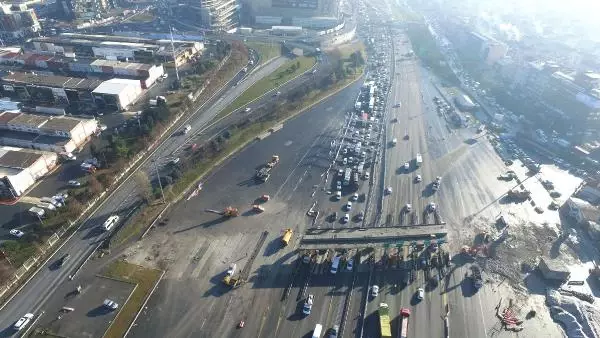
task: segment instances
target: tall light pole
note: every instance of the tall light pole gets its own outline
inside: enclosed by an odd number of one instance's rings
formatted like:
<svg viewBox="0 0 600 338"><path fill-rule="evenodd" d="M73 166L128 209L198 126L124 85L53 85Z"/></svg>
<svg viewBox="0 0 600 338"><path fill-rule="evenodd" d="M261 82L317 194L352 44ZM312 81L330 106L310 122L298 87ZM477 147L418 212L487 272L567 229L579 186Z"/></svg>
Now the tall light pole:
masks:
<svg viewBox="0 0 600 338"><path fill-rule="evenodd" d="M164 193L163 187L162 185L160 176L157 164L157 160L154 160L153 162L157 177L159 185L161 191L162 201L164 205L166 203Z"/></svg>

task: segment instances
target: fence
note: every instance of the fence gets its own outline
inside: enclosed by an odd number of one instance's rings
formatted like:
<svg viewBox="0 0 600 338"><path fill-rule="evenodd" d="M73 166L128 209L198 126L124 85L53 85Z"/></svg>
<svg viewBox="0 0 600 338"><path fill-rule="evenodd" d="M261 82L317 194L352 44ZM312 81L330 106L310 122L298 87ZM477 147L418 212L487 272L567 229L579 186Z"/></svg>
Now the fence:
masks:
<svg viewBox="0 0 600 338"><path fill-rule="evenodd" d="M64 226L51 235L49 239L44 243L36 256L30 258L24 262L22 266L17 269L10 281L0 287L0 299L3 299L7 292L20 282L23 276L27 275L30 270L37 267L40 268L40 260L44 263L51 258L53 252L53 248L68 231L73 225L79 223L86 214L100 201L105 197L109 190L116 186L115 191L123 183L125 182L124 177L130 177L138 166L142 164L145 157L152 154L151 150L156 147L159 142L179 121L184 116L193 110L187 109L178 112L174 119L160 135L154 143L150 145L147 149L137 154L125 169L118 175L110 186L97 197L88 203L80 215L73 221L69 221L69 226ZM210 81L207 81L201 88L192 95L194 102L203 93ZM218 65L215 72L219 72L229 59L231 55L231 50ZM74 233L61 243L66 243ZM56 250L60 249L61 245ZM36 274L34 273L30 278Z"/></svg>

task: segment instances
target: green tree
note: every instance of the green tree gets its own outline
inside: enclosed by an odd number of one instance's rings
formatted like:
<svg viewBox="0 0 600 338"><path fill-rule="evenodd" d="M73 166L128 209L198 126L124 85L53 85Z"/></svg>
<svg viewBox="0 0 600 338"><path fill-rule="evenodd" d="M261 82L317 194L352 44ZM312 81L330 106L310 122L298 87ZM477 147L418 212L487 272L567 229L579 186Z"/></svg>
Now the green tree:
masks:
<svg viewBox="0 0 600 338"><path fill-rule="evenodd" d="M144 202L149 203L152 199L153 195L152 188L150 181L146 173L140 170L138 170L134 175L134 181L136 182L138 191L138 195Z"/></svg>

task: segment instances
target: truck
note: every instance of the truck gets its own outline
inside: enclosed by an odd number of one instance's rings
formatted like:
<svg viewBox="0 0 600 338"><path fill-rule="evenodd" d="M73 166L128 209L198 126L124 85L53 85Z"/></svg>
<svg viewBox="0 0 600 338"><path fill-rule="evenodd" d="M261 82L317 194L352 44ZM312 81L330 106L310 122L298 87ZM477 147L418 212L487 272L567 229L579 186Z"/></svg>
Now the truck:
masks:
<svg viewBox="0 0 600 338"><path fill-rule="evenodd" d="M293 234L293 230L290 228L289 228L285 230L282 236L282 244L283 246L287 246L289 243L291 239Z"/></svg>
<svg viewBox="0 0 600 338"><path fill-rule="evenodd" d="M411 314L410 309L406 308L402 308L400 312L402 322L401 325L400 338L407 338L408 336L408 331L410 312Z"/></svg>
<svg viewBox="0 0 600 338"><path fill-rule="evenodd" d="M271 168L269 167L264 167L259 170L256 171L256 173L255 177L259 180L263 182L265 182L269 179L270 175Z"/></svg>
<svg viewBox="0 0 600 338"><path fill-rule="evenodd" d="M351 168L346 168L344 174L344 178L343 185L347 186L348 185L350 184L351 176L352 172Z"/></svg>
<svg viewBox="0 0 600 338"><path fill-rule="evenodd" d="M266 164L268 168L272 168L279 163L279 159L280 160L278 155L273 155L270 161Z"/></svg>
<svg viewBox="0 0 600 338"><path fill-rule="evenodd" d="M415 162L417 168L418 168L422 165L423 159L422 161L422 156L419 152L418 154L417 152Z"/></svg>
<svg viewBox="0 0 600 338"><path fill-rule="evenodd" d="M384 303L380 303L378 312L380 321L380 324L381 338L392 338L391 327L390 323L389 308L388 304Z"/></svg>

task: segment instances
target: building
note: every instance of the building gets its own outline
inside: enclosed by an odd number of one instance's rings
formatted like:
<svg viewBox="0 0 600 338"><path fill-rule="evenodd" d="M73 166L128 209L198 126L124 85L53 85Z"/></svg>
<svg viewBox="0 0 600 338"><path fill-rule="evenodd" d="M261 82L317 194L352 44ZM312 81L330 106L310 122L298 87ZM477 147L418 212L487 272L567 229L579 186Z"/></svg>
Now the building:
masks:
<svg viewBox="0 0 600 338"><path fill-rule="evenodd" d="M506 44L486 35L481 34L474 32L470 32L467 36L463 45L466 53L463 53L471 55L474 60L482 61L489 65L492 65L505 57L508 51L508 47Z"/></svg>
<svg viewBox="0 0 600 338"><path fill-rule="evenodd" d="M0 199L6 199L13 200L19 197L39 179L44 176L54 168L58 162L57 154L49 152L9 147L0 147Z"/></svg>
<svg viewBox="0 0 600 338"><path fill-rule="evenodd" d="M13 72L1 78L2 92L4 95L34 106L62 107L81 112L92 111L96 108L92 92L96 88L103 82L100 80L40 74L19 72Z"/></svg>
<svg viewBox="0 0 600 338"><path fill-rule="evenodd" d="M100 58L128 62L137 62L153 64L162 62L173 61L173 54L178 65L185 63L202 52L204 48L204 43L197 41L187 41L175 40L172 45L170 39L157 40L145 38L125 36L92 35L88 34L65 33L57 36L32 38L25 43L24 49L42 54L59 55L74 58Z"/></svg>
<svg viewBox="0 0 600 338"><path fill-rule="evenodd" d="M57 152L72 152L81 147L94 135L98 128L98 122L94 119L81 119L69 117L54 117L16 112L4 112L0 114L0 144L26 148Z"/></svg>
<svg viewBox="0 0 600 338"><path fill-rule="evenodd" d="M123 79L112 79L104 82L93 91L93 95L97 105L101 109L105 109L121 111L126 110L128 106L136 101L141 94L142 90L139 81Z"/></svg>
<svg viewBox="0 0 600 338"><path fill-rule="evenodd" d="M302 27L294 26L272 26L271 29L271 34L283 36L294 36L301 35L303 31Z"/></svg>
<svg viewBox="0 0 600 338"><path fill-rule="evenodd" d="M239 22L238 5L236 0L200 0L200 21L204 27L216 31L231 31L239 26Z"/></svg>
<svg viewBox="0 0 600 338"><path fill-rule="evenodd" d="M108 16L109 10L115 7L115 2L111 0L56 0L56 6L57 12L61 14L61 16L67 19L74 19L93 20L102 18Z"/></svg>
<svg viewBox="0 0 600 338"><path fill-rule="evenodd" d="M0 38L4 40L15 40L27 37L30 37L41 30L41 26L33 9L28 9L26 4L12 5L0 3Z"/></svg>
<svg viewBox="0 0 600 338"><path fill-rule="evenodd" d="M301 26L305 28L318 29L328 29L337 25L343 21L340 9L340 0L242 0L242 12L249 17L248 23L260 27L269 27L275 25L290 25Z"/></svg>
<svg viewBox="0 0 600 338"><path fill-rule="evenodd" d="M561 261L548 258L544 257L540 259L538 266L539 270L542 274L545 279L556 282L560 284L566 283L570 277L570 271Z"/></svg>
<svg viewBox="0 0 600 338"><path fill-rule="evenodd" d="M149 87L159 78L165 73L162 64L152 64L127 62L99 59L71 58L58 55L39 54L28 52L24 53L10 53L0 54L0 63L19 67L23 70L48 70L54 73L58 73L62 74L66 73L83 76L92 76L104 79L118 77L134 79L140 80L141 86L145 89Z"/></svg>

